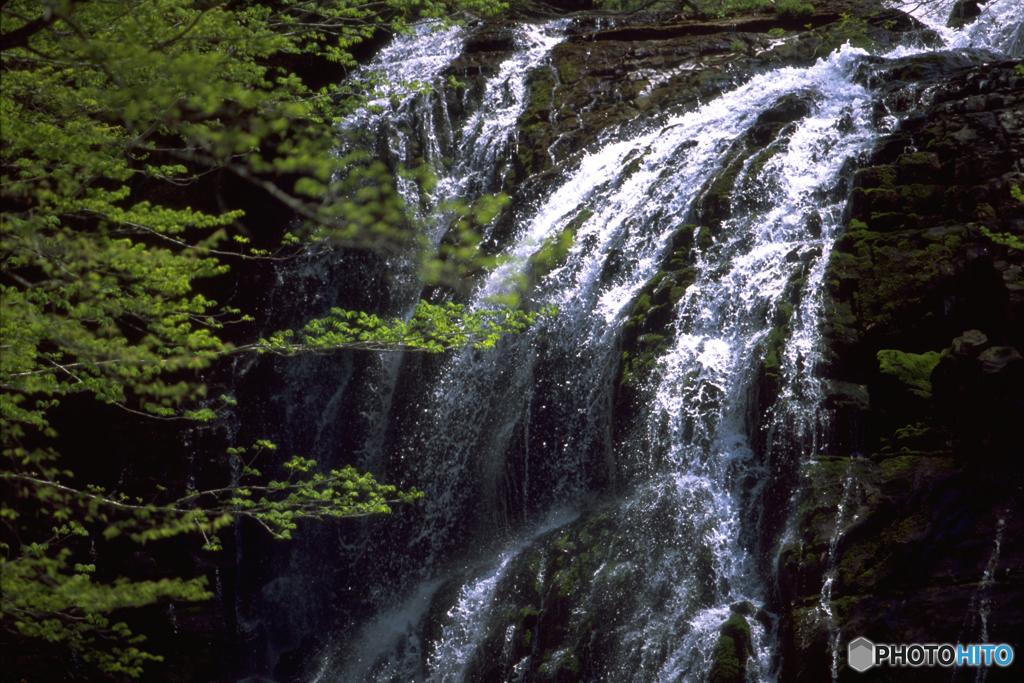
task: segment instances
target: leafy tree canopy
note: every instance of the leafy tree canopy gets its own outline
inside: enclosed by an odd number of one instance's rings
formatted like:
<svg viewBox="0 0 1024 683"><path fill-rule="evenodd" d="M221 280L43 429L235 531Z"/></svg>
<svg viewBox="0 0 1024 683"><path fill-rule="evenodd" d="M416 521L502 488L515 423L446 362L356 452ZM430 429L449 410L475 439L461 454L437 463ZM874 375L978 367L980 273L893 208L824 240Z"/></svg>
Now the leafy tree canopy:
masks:
<svg viewBox="0 0 1024 683"><path fill-rule="evenodd" d="M213 411L183 409L206 392L194 373L226 354L245 352L298 353L347 349L440 351L460 346L485 347L535 321L535 312L466 310L463 306L421 304L410 321L386 321L367 314L337 310L297 332L286 331L236 348L221 339L223 326L247 317L196 292L195 281L227 273L229 257L274 258L267 251L228 252L222 243L243 212L198 210L161 197L201 196L208 173L229 173L259 188L305 220L299 236L287 235L278 256L311 248L356 248L416 259L435 281L458 277L467 259L479 265L474 228L491 219L500 201L451 208L457 236L438 260L423 257L425 244L384 166L361 151L338 152L334 124L360 101L340 86L314 91L281 64L298 54L352 66L350 47L379 30L403 31L412 19L451 17L464 10L486 15L504 9L494 0L235 0L4 0L0 5L2 60L0 183L0 424L3 453L0 555L3 639L40 639L69 646L93 666L115 677L135 677L154 656L137 647L144 639L108 617L114 610L166 600L198 600L210 597L203 579L93 581L96 566L84 550L96 537L146 543L188 532L200 533L208 549L218 548L217 531L241 515L255 520L276 537L287 538L301 518L347 517L388 512L390 503L416 500L418 491L400 492L350 468L321 473L314 462L296 456L263 474L253 457L275 450L270 442L231 450L241 469L237 485L206 491L154 489L146 499L79 483L62 466L49 416L62 397L84 393L145 417L209 420ZM409 169L427 187L427 174Z"/></svg>

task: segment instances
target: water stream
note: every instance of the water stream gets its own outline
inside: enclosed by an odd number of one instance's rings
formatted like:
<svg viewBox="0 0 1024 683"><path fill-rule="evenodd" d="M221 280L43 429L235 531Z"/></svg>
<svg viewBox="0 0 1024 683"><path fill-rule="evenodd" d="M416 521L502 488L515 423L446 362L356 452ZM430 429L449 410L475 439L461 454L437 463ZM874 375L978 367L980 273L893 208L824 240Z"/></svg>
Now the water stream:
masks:
<svg viewBox="0 0 1024 683"><path fill-rule="evenodd" d="M775 419L797 429L812 429L814 387L805 370L813 365L816 300L803 292L816 290L843 208L841 197L830 198L846 161L866 148L873 139L868 120L869 95L849 78L863 52L847 47L810 69L785 69L759 76L733 92L632 139L613 142L582 159L577 169L542 201L517 231L510 269L572 223L577 237L567 260L539 283L533 299L559 306L559 313L533 332L508 340L493 354L466 352L448 361L404 441L417 460L412 479L428 494L416 519L417 534L404 550L428 583L467 539L500 545L521 519L530 520L559 503L586 506L594 483L628 492L612 509L635 544L616 561L639 562L636 552L658 560L626 599L649 604L624 618L615 657L618 680L676 680L700 674L731 604L748 601L757 609L766 599L747 549L742 545L744 500L757 499L748 487L759 479L748 433L759 363L779 316L792 320L790 341L780 350L781 393ZM694 256L697 276L678 303L675 336L643 388L650 397L625 443L612 443L610 406L623 326L641 289L657 273L672 236L697 216L701 188L736 154L729 154L762 113L787 95L796 95L804 111L773 144L767 159L752 156L742 163L740 188L732 214ZM436 681L459 680L475 637L479 641L489 601L509 555L466 584L424 672L406 671ZM759 622L753 626L755 669L770 678L770 633ZM379 652L353 657L340 680L366 680L366 658L380 658ZM479 302L509 286L507 273L499 269L480 287ZM694 555L714 577L695 577L684 571ZM513 495L504 491L510 468L524 475ZM398 662L391 661L372 680L393 680ZM628 260L610 269L609 254L629 254ZM667 519L674 538L663 538Z"/></svg>
<svg viewBox="0 0 1024 683"><path fill-rule="evenodd" d="M571 228L576 238L567 258L530 286L530 301L558 306L558 313L490 352L459 352L419 372L430 384L405 393L409 414L389 417L400 366L385 371L388 399L365 447L366 467L383 461L427 494L423 502L349 541L347 561L376 613L328 645L316 681L462 681L478 662L495 627L494 606L514 604L513 576L521 576L528 556L542 557L532 576L539 587L553 580L544 563L599 513L618 540L594 546L594 578L572 587L582 619L612 594L619 607L602 638L602 681L703 681L719 631L734 605L746 605L753 635L747 681L774 681L776 636L766 604L762 503L775 449L805 460L821 450L820 383L815 379L821 282L832 243L840 233L851 170L876 140L871 93L853 78L867 53L847 45L809 68L784 68L762 74L694 111L670 117L639 133L606 136L606 143L579 158L532 206L519 208L506 264L479 283L471 305L482 306L514 285L509 276L546 242ZM441 178L431 202L500 190L517 145L515 124L528 102L527 78L562 38L563 23L515 28L515 48L489 80L478 108L459 121L448 114L443 98L423 92L363 114L350 125L387 131L389 155L404 162L413 146ZM624 336L638 300L681 241L688 234L689 281L678 284L667 332L647 343L652 361L635 378L636 403L626 417L614 413ZM400 39L372 65L393 80L433 82L460 52L464 33L460 29ZM540 627L521 645L522 631L510 625L501 637L502 680L530 680L530 672L578 662L570 651L539 652ZM942 30L949 45L1023 51L1020 24L1005 29L1012 2L992 0L978 25L956 34ZM736 176L725 217L707 221L715 180ZM767 143L750 143L766 111L786 117ZM417 295L408 283L403 299L411 306Z"/></svg>

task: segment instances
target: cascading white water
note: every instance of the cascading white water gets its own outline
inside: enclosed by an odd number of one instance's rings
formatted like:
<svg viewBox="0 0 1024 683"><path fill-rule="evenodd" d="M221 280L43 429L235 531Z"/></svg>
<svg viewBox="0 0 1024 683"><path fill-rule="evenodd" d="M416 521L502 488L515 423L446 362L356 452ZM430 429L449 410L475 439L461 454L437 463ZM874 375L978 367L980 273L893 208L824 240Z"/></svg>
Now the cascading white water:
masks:
<svg viewBox="0 0 1024 683"><path fill-rule="evenodd" d="M419 26L414 34L399 36L355 77L356 82L365 84L375 95L368 105L342 124L348 133L374 131L385 140L392 163L408 165L417 157L427 164L438 181L430 196L427 210L454 198L473 199L485 192L494 193L502 191L502 170L508 166L517 144L516 121L526 104L527 90L524 77L544 59L552 47L563 39L564 20L544 25L522 25L514 28L512 38L517 50L501 66L498 74L488 79L480 103L461 127L453 122L442 98L435 98L438 89L452 86L441 78L444 71L460 53L465 41L465 30L461 28L442 30L426 25ZM419 205L419 190L414 181L398 177L399 188L410 207ZM431 235L436 245L446 227L444 220L434 222L437 234Z"/></svg>
<svg viewBox="0 0 1024 683"><path fill-rule="evenodd" d="M465 40L464 28L441 30L428 24L418 26L413 34L399 36L356 76L354 81L372 87L376 97L342 125L347 134L359 137L371 130L387 145L389 161L395 166L413 166L417 158L427 165L437 182L426 203L420 201L421 190L414 180L397 175L398 188L409 207L421 206L417 216L428 231L429 241L435 248L448 227L449 217L437 208L454 199L472 201L484 193L502 192L502 170L509 164L516 145L516 121L526 103L525 77L562 37L563 21L543 26L526 25L515 27L513 39L518 48L496 76L488 80L480 104L460 129L453 121L443 99L435 96L445 86L441 74L462 51ZM397 354L382 358L381 408L375 413L377 428L362 450L361 467L376 467L375 456L382 451L391 397L401 362ZM421 285L411 264L393 263L392 297L398 302L393 307L399 317L410 317L419 298Z"/></svg>
<svg viewBox="0 0 1024 683"><path fill-rule="evenodd" d="M953 5L953 1L933 2L923 2L919 0L895 1L888 4L913 16L941 35L945 49L987 48L1010 59L1024 58L1024 9L1015 0L992 0L981 5L981 13L976 20L962 28L956 29L946 26Z"/></svg>
<svg viewBox="0 0 1024 683"><path fill-rule="evenodd" d="M809 268L806 288L813 292L821 279L827 247L837 233L842 206L821 201L821 196L836 183L843 162L865 148L873 138L865 120L867 93L848 80L861 52L847 48L809 69L785 69L761 76L733 92L638 139L611 145L585 161L579 175L554 194L539 216L550 226L545 214L590 198L596 211L578 233L578 257L552 277L562 286L551 299L563 307L563 334L577 347L607 346L623 321L625 308L658 267L658 255L677 223L666 217L687 217L704 179L717 171L725 148L783 95L797 93L813 102L813 112L797 124L787 144L760 170L760 186L752 189L757 210L736 210L697 264L701 274L680 302L675 345L662 357L654 382L654 400L639 438L629 449L629 458L640 461L653 479L638 488L633 499L653 498L679 512L678 528L696 531L684 551L710 550L716 577L714 605L697 609L691 577L672 576L673 555L666 556L662 571L674 596L661 611L638 614L623 649L643 652L645 644L662 639L681 614L689 614L690 631L662 647L670 653L663 664L641 658L635 670L621 670L621 680L648 680L657 669L656 681L698 675L731 603L748 600L758 605L764 596L750 558L739 544L740 506L735 485L749 465L748 417L757 365L786 285L800 268ZM783 358L783 397L802 396L786 408L786 418L812 422L814 408L805 399L814 384L803 369L813 365L816 302L809 298L795 314L796 326ZM631 255L633 270L604 288L598 286L602 258L613 244ZM599 192L638 150L643 155L641 168L612 193ZM754 626L759 675L769 676L768 641L762 627ZM811 234L803 217L814 208L822 217L821 233ZM642 524L632 532L646 534Z"/></svg>
<svg viewBox="0 0 1024 683"><path fill-rule="evenodd" d="M660 607L634 614L622 643L622 681L660 666L659 681L700 673L709 650L731 602L764 600L749 558L737 542L740 520L734 484L749 459L746 418L755 368L778 300L794 272L809 265L811 288L820 278L828 242L835 233L841 205L822 205L820 196L835 184L844 161L872 140L863 116L868 97L848 80L861 52L847 48L811 69L785 69L765 75L707 105L633 139L613 143L584 158L569 178L538 206L509 252L513 261L480 287L481 306L510 282L507 272L575 220L579 227L568 260L540 283L533 299L559 306L559 314L544 324L546 364L536 349L536 332L509 341L495 354L464 353L448 363L416 430L417 482L427 493L410 553L419 563L426 581L467 532L480 538L480 520L465 520L466 506L499 530L509 524L498 508L504 455L522 413L557 409L556 443L531 444L530 463L546 462L543 491L524 491L526 511L537 512L559 500L580 504L587 494L584 457L596 448L609 450L605 460L613 463L607 420L611 386L619 355L616 341L631 302L657 269L669 239L692 214L703 183L721 169L725 153L779 97L798 92L814 112L794 126L787 143L762 167L760 187L749 189L756 210L737 210L698 262L702 274L682 299L676 340L653 380L654 401L636 445L619 449L647 479L622 504L622 516L645 545L664 543L646 524L650 508L667 509L679 530L678 548L664 555L648 589L672 594ZM715 576L712 602L694 597L694 578L673 569L681 554L708 553ZM808 301L797 314L799 329L786 353L784 372L795 376L810 352L814 304ZM452 614L451 633L466 634L488 604L477 599ZM633 664L626 663L679 620L686 613L690 627L665 641L660 651ZM763 626L754 625L757 670L767 678L769 641ZM620 272L611 278L602 275L612 248L631 256ZM808 235L804 213L813 208L823 216L822 232ZM457 680L458 662L446 661L436 669L437 680ZM542 406L534 401L538 371L547 379ZM442 636L438 653L456 647ZM692 396L712 397L712 401L690 402Z"/></svg>
<svg viewBox="0 0 1024 683"><path fill-rule="evenodd" d="M809 458L818 450L820 389L811 372L817 358L819 292L832 243L840 232L844 198L833 192L848 162L867 150L877 137L869 122L870 94L852 78L865 52L847 46L807 69L786 68L756 76L729 94L626 140L615 140L585 156L525 215L507 252L509 261L480 284L473 305L483 306L510 287L511 277L547 241L573 228L576 240L565 261L532 285L528 296L535 305L558 305L559 313L532 331L505 341L490 353L468 351L447 360L395 448L425 499L409 517L416 532L406 547L388 554L388 568L402 576L393 607L365 626L355 645L324 664L321 680L461 680L510 559L537 531L529 526L557 507L585 507L597 480L606 491L623 491L612 513L640 556L613 558L622 564L646 562L644 583L622 598L638 605L616 628L615 681L698 681L706 677L718 631L734 603L750 602L757 610L767 599L748 540L757 521L750 504L767 475L752 458L751 421L761 359L770 349L778 354L778 392L761 429L789 433ZM645 386L649 398L626 443L613 442L610 409L621 352L619 340L632 304L661 266L673 235L698 214L697 203L709 179L725 172L730 152L763 113L786 96L796 96L810 111L789 124L767 160L752 154L738 171L732 214L695 254L698 275L678 303L673 337ZM525 77L558 41L559 26L518 28L519 48L488 82L483 102L463 126L421 117L424 158L438 160L444 147L457 151L454 160L434 167L442 178L436 200L502 188L482 179L515 152L515 124L526 103ZM462 572L466 578L425 663L416 629L436 585ZM753 651L747 680L772 681L773 634L766 623L752 621ZM378 69L432 49L411 39L378 60ZM1012 52L1020 42L1018 31L994 38L979 28L969 40ZM395 71L399 79L431 80L443 70L445 61L424 59L422 72ZM428 37L448 58L459 52L459 33ZM771 337L780 317L788 321L784 345ZM696 557L711 576L695 576ZM628 254L615 268L608 267L615 254ZM1009 4L993 0L994 17ZM525 670L524 661L510 664L514 672Z"/></svg>

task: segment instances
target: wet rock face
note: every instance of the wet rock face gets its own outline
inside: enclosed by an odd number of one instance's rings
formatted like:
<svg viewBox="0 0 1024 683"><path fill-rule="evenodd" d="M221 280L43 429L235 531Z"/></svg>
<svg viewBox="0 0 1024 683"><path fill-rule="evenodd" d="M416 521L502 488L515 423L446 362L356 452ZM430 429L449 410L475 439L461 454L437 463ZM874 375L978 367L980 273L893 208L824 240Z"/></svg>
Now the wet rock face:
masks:
<svg viewBox="0 0 1024 683"><path fill-rule="evenodd" d="M775 610L781 618L781 680L814 683L830 679L837 637L840 681L858 676L845 665L845 643L862 635L876 642L981 642L983 614L988 642L1024 643L1024 526L1020 506L1024 348L1024 253L1006 237L1024 235L1024 207L1011 188L1023 186L1024 81L1012 63L995 63L984 53L939 53L883 62L866 59L858 79L873 92L875 123L891 131L839 193L850 193L848 229L831 256L825 321L824 408L833 416L826 454L799 471L794 538L777 555ZM764 69L810 64L845 43L878 50L902 42L932 43L936 37L903 13L841 1L821 6L809 22L793 26L768 14L724 23L650 13L620 19L573 18L565 39L527 79L529 103L518 120L518 152L504 181L518 204L525 202L593 146L695 107ZM487 634L469 669L468 681L506 680L515 673L539 681L607 680L617 625L628 623L632 606L614 598L647 579L643 560L629 544L628 526L612 515L594 514L541 539L517 558L500 583ZM749 181L740 169L761 167L792 133L790 124L815 108L811 95L784 97L759 115L755 127L729 148L722 172L707 181L691 224L679 229L659 271L639 294L622 337L624 357L616 399L617 423L625 424L642 400L643 381L675 332L671 313L696 274L697 257L733 209L734 190ZM446 93L449 114L466 112L513 45L502 26L482 25L448 72L467 86ZM729 616L711 653L713 681L744 680L750 614ZM779 357L790 320L782 307L760 369L762 409L778 389ZM932 670L874 671L877 680L934 680ZM612 278L628 255L612 253L602 273ZM786 483L770 503L784 509L792 490ZM450 601L432 610L441 629ZM796 279L789 289L796 296L803 284Z"/></svg>
<svg viewBox="0 0 1024 683"><path fill-rule="evenodd" d="M1022 643L1024 536L1018 503L1022 456L1013 436L1019 423L1020 350L1024 348L1024 282L1021 250L1009 247L999 235L1022 235L1024 211L1010 189L1022 183L1024 82L1009 63L992 64L990 55L946 53L864 64L859 78L874 94L876 124L894 129L841 192L850 192L849 229L834 248L827 281L825 408L833 417L828 453L800 471L795 540L781 550L776 565L782 643L780 680L816 682L830 678L837 632L840 681L855 675L845 664L845 643L861 635L878 642L979 642L983 608L990 642ZM518 121L519 152L505 181L519 202L528 198L600 140L622 135L707 101L763 69L810 64L846 42L872 50L904 42L932 43L935 37L905 14L830 4L817 10L809 31L763 15L729 23L686 22L673 15L573 19L566 39L528 79L529 103ZM471 666L471 680L501 680L518 664L535 680L586 680L605 671L614 626L630 617L605 598L641 569L619 540L623 528L607 515L584 519L520 556L503 581L488 636ZM790 136L789 124L815 108L813 97L790 96L760 114L754 128L728 151L722 174L709 178L691 224L680 229L659 271L638 296L624 334L622 378L617 393L617 421L624 423L641 402L643 379L673 335L672 311L694 274L695 259L733 209L733 190L748 181L739 172L755 156L762 166ZM450 72L468 85L448 99L451 113L471 101L508 47L500 28L488 28L475 37ZM715 681L744 680L743 615L726 620L711 656ZM780 316L761 370L762 404L777 391L778 349L785 342L789 320ZM588 564L596 555L616 557L615 571L598 574ZM930 670L896 670L891 680L929 680ZM614 253L604 268L611 277L618 266ZM854 22L838 15L853 10Z"/></svg>
<svg viewBox="0 0 1024 683"><path fill-rule="evenodd" d="M834 416L827 454L805 465L796 516L798 534L778 556L779 602L783 617L782 680L817 682L832 663L831 643L838 642L840 682L862 676L845 666L846 644L862 635L875 642L982 642L1020 644L1024 641L1024 516L1020 506L1024 459L1024 309L1021 237L1024 233L1024 206L1013 189L1023 185L1024 91L1014 63L969 64L985 54L937 55L895 61L882 72L866 66L862 80L877 93L876 117L880 125L903 118L854 177L847 233L837 241L826 276L828 300L823 332L829 351L824 368L826 409ZM932 681L937 672L923 668L872 672L877 680ZM987 680L1014 680L1009 672L992 670Z"/></svg>
<svg viewBox="0 0 1024 683"><path fill-rule="evenodd" d="M977 330L969 330L955 340L949 349L945 350L931 377L936 414L941 417L952 434L954 450L960 458L990 470L1013 470L1021 449L1019 444L1021 427L1024 422L1024 411L1021 407L1021 396L1024 385L1024 358L1013 346L992 346L985 335Z"/></svg>
<svg viewBox="0 0 1024 683"><path fill-rule="evenodd" d="M585 515L540 537L515 556L497 582L492 606L482 627L484 635L468 662L464 680L485 683L519 680L553 683L612 680L637 666L637 662L616 660L624 638L637 638L632 629L654 612L676 622L670 633L660 634L662 641L644 642L644 660L653 670L662 665L674 648L672 638L685 637L688 621L701 608L713 603L715 589L711 553L699 548L699 522L677 519L662 498L650 496L625 507L610 506ZM727 673L742 670L750 651L751 628L744 615L754 612L741 605L720 631L729 641L719 656ZM681 609L672 599L673 575L693 577L695 601ZM435 629L444 629L460 596L453 592L430 607ZM658 547L654 538L672 539ZM741 679L719 678L723 682Z"/></svg>
<svg viewBox="0 0 1024 683"><path fill-rule="evenodd" d="M645 12L616 17L583 15L571 19L566 30L568 38L554 48L548 61L533 72L528 79L529 103L518 122L519 153L506 182L525 196L529 190L611 135L627 135L708 101L748 80L754 73L783 66L808 66L848 41L868 49L882 49L907 41L929 42L935 39L919 22L900 12L885 9L872 0L835 0L819 3L813 15L795 20L768 12L717 20L692 21L677 12ZM464 52L445 73L466 84L466 88L446 92L448 112L458 118L482 94L486 77L495 73L512 46L511 32L506 25L483 23L475 27Z"/></svg>

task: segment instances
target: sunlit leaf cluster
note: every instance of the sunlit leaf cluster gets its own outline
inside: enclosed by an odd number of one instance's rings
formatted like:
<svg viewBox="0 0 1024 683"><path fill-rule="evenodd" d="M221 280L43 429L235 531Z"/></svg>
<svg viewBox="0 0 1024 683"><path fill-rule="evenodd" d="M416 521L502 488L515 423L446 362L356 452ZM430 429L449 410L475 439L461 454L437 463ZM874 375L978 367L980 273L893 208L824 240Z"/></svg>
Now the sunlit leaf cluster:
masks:
<svg viewBox="0 0 1024 683"><path fill-rule="evenodd" d="M368 313L333 309L329 317L312 320L298 334L290 330L275 334L252 345L255 350L286 355L313 352L329 352L341 348L381 351L396 350L438 352L465 347L480 349L492 348L504 334L522 332L536 322L538 315L554 313L553 308L538 312L508 309L492 310L470 310L465 305L450 303L434 305L422 300L409 320L394 319L386 320Z"/></svg>

